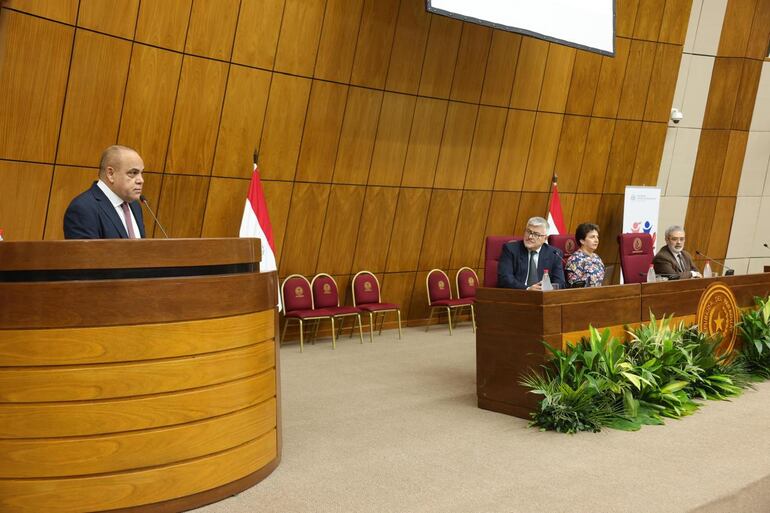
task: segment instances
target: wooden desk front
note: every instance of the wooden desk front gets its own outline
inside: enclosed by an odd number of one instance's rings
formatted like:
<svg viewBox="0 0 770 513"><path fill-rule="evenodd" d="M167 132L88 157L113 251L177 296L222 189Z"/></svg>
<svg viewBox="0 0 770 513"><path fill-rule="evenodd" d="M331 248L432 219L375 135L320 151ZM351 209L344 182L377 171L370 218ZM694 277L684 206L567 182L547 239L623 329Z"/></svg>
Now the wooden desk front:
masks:
<svg viewBox="0 0 770 513"><path fill-rule="evenodd" d="M770 274L754 274L705 279L680 280L650 284L634 284L582 289L560 290L546 293L507 289L481 288L477 290L476 304L477 328L476 340L478 407L523 418L536 408L539 397L530 393L518 383L522 375L542 364L547 353L542 341L560 348L566 341L576 342L588 332L589 325L599 328L610 328L615 335L622 335L625 326L650 320L650 311L658 318L669 314L686 321L694 321L700 296L707 286L716 281L723 282L732 289L740 308L754 306L753 297L770 295Z"/></svg>

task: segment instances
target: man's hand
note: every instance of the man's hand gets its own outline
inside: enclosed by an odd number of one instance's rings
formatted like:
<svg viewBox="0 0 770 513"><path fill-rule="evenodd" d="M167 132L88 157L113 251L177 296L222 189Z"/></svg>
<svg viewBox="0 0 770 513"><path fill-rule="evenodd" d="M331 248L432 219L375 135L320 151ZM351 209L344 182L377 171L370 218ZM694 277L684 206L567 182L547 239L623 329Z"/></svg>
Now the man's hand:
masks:
<svg viewBox="0 0 770 513"><path fill-rule="evenodd" d="M701 278L703 277L702 274L696 271L691 271L691 274L693 278Z"/></svg>
<svg viewBox="0 0 770 513"><path fill-rule="evenodd" d="M542 291L542 281L541 281L527 288L527 290L540 291Z"/></svg>

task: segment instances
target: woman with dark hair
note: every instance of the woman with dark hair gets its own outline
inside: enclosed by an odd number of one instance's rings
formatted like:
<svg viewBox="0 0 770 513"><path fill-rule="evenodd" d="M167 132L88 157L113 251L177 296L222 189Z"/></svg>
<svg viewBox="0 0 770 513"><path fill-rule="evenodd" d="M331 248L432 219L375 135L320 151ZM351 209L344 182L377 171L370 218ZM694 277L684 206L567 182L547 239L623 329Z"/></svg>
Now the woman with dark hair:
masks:
<svg viewBox="0 0 770 513"><path fill-rule="evenodd" d="M575 238L580 247L569 258L566 265L566 280L569 286L579 281L584 281L586 287L596 286L600 286L603 282L605 270L604 264L599 256L596 252L599 242L599 228L596 224L590 223L582 223L576 228Z"/></svg>

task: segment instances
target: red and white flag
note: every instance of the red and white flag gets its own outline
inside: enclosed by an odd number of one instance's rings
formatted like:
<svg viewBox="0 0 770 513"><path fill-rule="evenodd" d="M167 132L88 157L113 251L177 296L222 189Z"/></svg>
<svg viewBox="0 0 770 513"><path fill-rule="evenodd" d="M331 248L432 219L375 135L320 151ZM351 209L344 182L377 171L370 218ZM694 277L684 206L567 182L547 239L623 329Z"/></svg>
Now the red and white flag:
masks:
<svg viewBox="0 0 770 513"><path fill-rule="evenodd" d="M252 237L261 239L261 253L260 272L277 271L277 265L275 255L275 247L272 228L257 165L255 163L240 228L239 237ZM279 293L278 295L278 310L282 309Z"/></svg>
<svg viewBox="0 0 770 513"><path fill-rule="evenodd" d="M547 221L549 224L548 235L565 234L567 230L564 221L563 212L558 193L557 183L554 180L552 187L550 203Z"/></svg>

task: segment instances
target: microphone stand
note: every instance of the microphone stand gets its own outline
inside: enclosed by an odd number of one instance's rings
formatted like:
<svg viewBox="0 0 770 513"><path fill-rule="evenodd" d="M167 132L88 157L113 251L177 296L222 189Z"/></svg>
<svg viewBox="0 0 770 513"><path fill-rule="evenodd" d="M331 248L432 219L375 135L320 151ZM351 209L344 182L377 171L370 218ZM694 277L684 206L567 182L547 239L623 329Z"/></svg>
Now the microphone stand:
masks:
<svg viewBox="0 0 770 513"><path fill-rule="evenodd" d="M165 238L169 238L166 232L159 221L155 215L148 202L148 201L144 195L140 195L140 200L147 208L155 222L162 232Z"/></svg>
<svg viewBox="0 0 770 513"><path fill-rule="evenodd" d="M704 254L698 250L696 250L696 254L702 257L703 257L709 261L719 265L723 268L725 272L724 276L729 276L734 274L734 270L726 265Z"/></svg>

